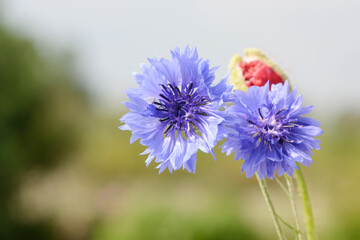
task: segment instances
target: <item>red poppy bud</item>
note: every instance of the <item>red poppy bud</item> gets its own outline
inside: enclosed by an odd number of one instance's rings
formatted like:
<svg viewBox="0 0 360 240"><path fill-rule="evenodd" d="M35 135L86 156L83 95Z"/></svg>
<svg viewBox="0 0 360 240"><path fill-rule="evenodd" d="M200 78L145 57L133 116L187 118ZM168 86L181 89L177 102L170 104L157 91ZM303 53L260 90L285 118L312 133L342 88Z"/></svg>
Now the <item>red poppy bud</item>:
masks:
<svg viewBox="0 0 360 240"><path fill-rule="evenodd" d="M245 49L245 55L243 59L240 55L234 55L231 60L228 68L232 71L229 78L230 83L234 85L234 89L242 90L246 91L249 87L254 86L264 86L269 80L269 88L272 84L283 83L288 79L285 73L272 61L263 53L259 50L254 48Z"/></svg>
<svg viewBox="0 0 360 240"><path fill-rule="evenodd" d="M280 83L284 83L284 79L278 74L268 65L259 60L254 60L250 62L244 62L246 61L241 62L239 66L242 70L243 76L247 87L256 86L262 86L266 84L269 80L270 85Z"/></svg>

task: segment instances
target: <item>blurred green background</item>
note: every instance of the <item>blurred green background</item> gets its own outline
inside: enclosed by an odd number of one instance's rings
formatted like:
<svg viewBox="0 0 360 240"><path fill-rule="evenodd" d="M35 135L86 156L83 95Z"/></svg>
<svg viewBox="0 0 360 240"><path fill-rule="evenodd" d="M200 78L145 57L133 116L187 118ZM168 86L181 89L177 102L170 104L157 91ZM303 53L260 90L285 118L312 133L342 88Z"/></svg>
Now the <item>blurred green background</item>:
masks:
<svg viewBox="0 0 360 240"><path fill-rule="evenodd" d="M146 157L137 155L146 149L137 142L129 145L130 132L118 131L119 119L127 111L123 106L114 111L95 104L85 85L84 77L76 70L71 51L53 49L37 44L29 37L0 24L0 235L0 239L66 239L71 240L92 239L96 240L135 239L215 240L220 239L276 239L275 231L267 208L254 178L248 179L240 173L241 161L235 163L232 156L226 157L216 151L218 161L214 162L211 156L199 153L196 174L190 174L185 171L177 171L171 175L167 172L159 175L153 164L146 168L144 162ZM338 111L330 116L319 112L316 117L323 123L324 134L320 137L322 150L315 152L314 163L310 168L303 168L308 183L313 205L317 231L319 239L360 239L360 174L360 111L357 102L352 102L350 110ZM290 206L286 197L275 182L268 181L275 205L281 215L291 223L292 217ZM292 233L288 230L289 239L293 239Z"/></svg>

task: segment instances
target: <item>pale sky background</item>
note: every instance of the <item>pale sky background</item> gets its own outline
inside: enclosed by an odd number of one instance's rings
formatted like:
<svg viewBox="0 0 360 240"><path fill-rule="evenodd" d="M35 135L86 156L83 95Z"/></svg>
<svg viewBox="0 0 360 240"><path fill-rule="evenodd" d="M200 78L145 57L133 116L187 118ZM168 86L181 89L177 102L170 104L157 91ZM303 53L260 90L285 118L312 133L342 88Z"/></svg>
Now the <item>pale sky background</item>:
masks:
<svg viewBox="0 0 360 240"><path fill-rule="evenodd" d="M315 113L323 116L339 112L345 109L360 113L360 1L304 0L300 1L286 0L251 0L247 1L237 0L192 0L174 1L166 0L140 1L104 0L100 1L82 0L2 0L1 9L3 22L29 36L39 44L43 44L52 48L71 49L76 55L76 66L85 78L86 86L90 89L100 106L118 109L127 96L120 91L137 86L131 75L132 71L139 71L139 64L151 56L169 57L169 50L176 46L183 47L189 44L198 48L199 55L210 59L213 65L222 65L217 75L219 79L226 74L228 62L234 53L242 53L245 47L256 47L261 49L286 71L293 85L298 86L299 91L303 94L306 103L315 105Z"/></svg>

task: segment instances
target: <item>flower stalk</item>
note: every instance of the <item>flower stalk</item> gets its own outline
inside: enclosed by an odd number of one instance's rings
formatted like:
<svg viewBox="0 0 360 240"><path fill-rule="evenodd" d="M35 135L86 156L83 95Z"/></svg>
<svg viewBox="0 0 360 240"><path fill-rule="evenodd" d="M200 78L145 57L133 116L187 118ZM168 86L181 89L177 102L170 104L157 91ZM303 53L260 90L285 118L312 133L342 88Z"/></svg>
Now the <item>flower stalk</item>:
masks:
<svg viewBox="0 0 360 240"><path fill-rule="evenodd" d="M293 185L292 179L288 175L284 175L288 188L290 201L294 216L295 227L296 237L297 240L302 240L302 236L300 227L300 223L298 214L295 201L295 197Z"/></svg>
<svg viewBox="0 0 360 240"><path fill-rule="evenodd" d="M301 170L300 166L297 166L300 168L297 170L295 170L295 174L294 174L302 201L304 212L305 218L306 232L307 240L314 240L316 239L315 230L314 219L309 194L303 174Z"/></svg>
<svg viewBox="0 0 360 240"><path fill-rule="evenodd" d="M284 234L281 228L278 217L276 216L278 216L276 212L273 204L271 200L267 185L264 179L262 181L260 178L258 174L256 172L256 176L261 190L265 200L267 204L273 220L279 240L284 240L286 239Z"/></svg>

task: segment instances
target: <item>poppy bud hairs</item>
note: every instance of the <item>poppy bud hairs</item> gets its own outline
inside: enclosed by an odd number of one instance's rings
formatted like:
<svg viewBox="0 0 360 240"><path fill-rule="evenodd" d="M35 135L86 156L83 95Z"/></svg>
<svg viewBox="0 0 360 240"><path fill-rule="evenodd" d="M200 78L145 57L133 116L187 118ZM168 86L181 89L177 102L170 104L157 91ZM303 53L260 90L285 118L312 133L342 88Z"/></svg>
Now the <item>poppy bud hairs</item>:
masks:
<svg viewBox="0 0 360 240"><path fill-rule="evenodd" d="M213 148L224 134L223 129L220 125L224 122L224 112L218 109L224 105L224 98L231 93L232 86L227 83L227 77L223 78L217 85L213 85L215 71L219 67L209 68L209 61L198 57L197 49L187 46L182 52L178 47L171 51L172 60L149 58L149 65L141 65L142 73L133 73L134 78L139 85L138 87L125 91L130 101L123 104L131 111L120 119L124 124L119 129L132 131L131 143L139 139L141 144L148 147L142 154L149 154L145 162L147 166L155 159L160 173L167 168L171 172L182 168L195 174L196 156L198 150L208 153L212 153L214 157Z"/></svg>

